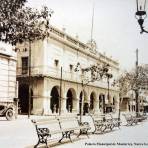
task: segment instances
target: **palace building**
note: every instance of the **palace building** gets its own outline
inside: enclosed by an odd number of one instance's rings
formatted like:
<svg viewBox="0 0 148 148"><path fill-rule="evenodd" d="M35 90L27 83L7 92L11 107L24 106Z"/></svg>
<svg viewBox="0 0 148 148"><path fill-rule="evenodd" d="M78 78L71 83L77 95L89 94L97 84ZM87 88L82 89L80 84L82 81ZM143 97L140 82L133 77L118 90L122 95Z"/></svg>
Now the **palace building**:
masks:
<svg viewBox="0 0 148 148"><path fill-rule="evenodd" d="M83 102L83 109L88 108L88 112L95 113L99 113L103 112L103 105L105 109L110 108L110 112L111 111L115 112L119 110L119 92L116 87L111 85L113 81L117 78L119 71L119 63L111 58L95 50L95 48L92 49L89 45L82 42L77 38L72 37L65 32L64 30L62 31L52 26L51 25L49 37L42 40L35 41L32 43L24 43L17 46L18 50L17 77L18 82L19 80L19 93L20 105L22 113L28 113L29 97L29 85L31 88L31 114L41 114L48 115L57 114L61 111L61 114L71 113L80 114L80 103ZM82 100L82 80L84 79L82 72L75 72L75 68L78 62L79 62L82 68L85 68L95 64L110 64L110 72L113 76L110 81L108 85L106 77L98 81L88 83L84 88L84 100ZM29 66L29 62L31 63L31 67Z"/></svg>

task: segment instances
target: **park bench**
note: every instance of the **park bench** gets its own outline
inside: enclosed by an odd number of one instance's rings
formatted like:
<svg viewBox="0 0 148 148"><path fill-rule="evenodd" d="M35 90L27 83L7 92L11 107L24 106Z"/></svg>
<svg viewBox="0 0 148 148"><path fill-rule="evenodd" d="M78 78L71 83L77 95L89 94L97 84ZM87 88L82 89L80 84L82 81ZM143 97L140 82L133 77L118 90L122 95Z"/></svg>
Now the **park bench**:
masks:
<svg viewBox="0 0 148 148"><path fill-rule="evenodd" d="M63 138L68 137L69 137L69 138L72 143L71 137L71 133L77 132L78 133L77 137L78 137L83 134L84 134L89 138L88 134L88 130L90 130L90 127L88 122L83 122L79 123L81 122L79 121L77 116L64 117L60 116L58 118L61 130L65 132L62 132L62 134L63 134L61 139L58 141L61 142Z"/></svg>
<svg viewBox="0 0 148 148"><path fill-rule="evenodd" d="M93 134L96 133L102 133L106 131L106 130L110 130L110 132L113 128L114 127L113 122L111 118L112 117L110 117L103 115L91 115L95 129L93 132Z"/></svg>
<svg viewBox="0 0 148 148"><path fill-rule="evenodd" d="M120 128L122 122L121 121L118 117L114 117L111 113L110 116L111 116L114 127L116 127Z"/></svg>
<svg viewBox="0 0 148 148"><path fill-rule="evenodd" d="M138 113L138 117L140 120L138 121L143 121L147 119L147 115L143 113Z"/></svg>
<svg viewBox="0 0 148 148"><path fill-rule="evenodd" d="M105 122L109 123L107 125L108 127L106 128L112 130L115 126L115 122L112 117L111 114L104 114L104 118Z"/></svg>
<svg viewBox="0 0 148 148"><path fill-rule="evenodd" d="M47 140L48 142L48 139L52 138L50 137L56 134L61 133L61 130L59 124L59 122L55 117L51 119L40 119L32 120L32 121L35 126L38 138L38 142L37 143L34 147L34 148L38 148L36 147L40 144L46 144L46 147L48 147Z"/></svg>
<svg viewBox="0 0 148 148"><path fill-rule="evenodd" d="M141 122L147 119L147 116L144 115L139 113L140 112L136 113L131 114L131 115L133 119L134 120L138 123L139 122Z"/></svg>
<svg viewBox="0 0 148 148"><path fill-rule="evenodd" d="M81 123L79 123L79 121L77 117L55 117L51 119L40 119L32 120L32 121L35 126L38 138L38 142L37 143L34 147L35 148L40 144L46 144L46 147L48 148L48 146L47 142L52 139L51 138L52 136L60 134L60 140L57 142L61 142L64 138L69 138L72 143L71 135L75 133L74 132L79 130L78 137L83 134L86 134L88 137L88 131L90 128L89 124L87 122Z"/></svg>
<svg viewBox="0 0 148 148"><path fill-rule="evenodd" d="M127 113L122 115L125 117L127 124L125 125L130 126L131 126L138 123L139 118L136 118L138 117L131 115L133 114Z"/></svg>
<svg viewBox="0 0 148 148"><path fill-rule="evenodd" d="M142 114L144 115L141 115L143 120L146 120L147 119L147 115L146 114Z"/></svg>

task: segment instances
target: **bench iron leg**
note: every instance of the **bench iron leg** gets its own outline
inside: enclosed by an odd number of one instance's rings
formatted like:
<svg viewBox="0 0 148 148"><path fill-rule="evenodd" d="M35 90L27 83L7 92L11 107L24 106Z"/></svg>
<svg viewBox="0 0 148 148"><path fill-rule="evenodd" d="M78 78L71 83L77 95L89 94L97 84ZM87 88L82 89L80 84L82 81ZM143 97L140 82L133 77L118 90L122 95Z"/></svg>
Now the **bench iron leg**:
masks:
<svg viewBox="0 0 148 148"><path fill-rule="evenodd" d="M69 138L72 143L71 134L75 132L73 131L65 131L67 132L62 132L62 137L59 141L60 144L61 142L64 138Z"/></svg>
<svg viewBox="0 0 148 148"><path fill-rule="evenodd" d="M72 143L71 135L73 132L74 131L70 131L68 135L67 135L71 142Z"/></svg>
<svg viewBox="0 0 148 148"><path fill-rule="evenodd" d="M80 131L77 137L78 137L83 134L87 134L86 135L89 139L88 130L89 129L80 129Z"/></svg>
<svg viewBox="0 0 148 148"><path fill-rule="evenodd" d="M39 139L38 142L34 147L34 148L38 148L37 147L40 143Z"/></svg>
<svg viewBox="0 0 148 148"><path fill-rule="evenodd" d="M61 142L65 136L65 133L62 132L62 138L57 142L61 143Z"/></svg>
<svg viewBox="0 0 148 148"><path fill-rule="evenodd" d="M46 148L49 148L47 143L47 139L45 143L46 144Z"/></svg>
<svg viewBox="0 0 148 148"><path fill-rule="evenodd" d="M40 139L38 142L34 147L35 148L37 148L40 143L45 143L46 144L46 148L49 148L47 143L47 139L45 142L40 142Z"/></svg>

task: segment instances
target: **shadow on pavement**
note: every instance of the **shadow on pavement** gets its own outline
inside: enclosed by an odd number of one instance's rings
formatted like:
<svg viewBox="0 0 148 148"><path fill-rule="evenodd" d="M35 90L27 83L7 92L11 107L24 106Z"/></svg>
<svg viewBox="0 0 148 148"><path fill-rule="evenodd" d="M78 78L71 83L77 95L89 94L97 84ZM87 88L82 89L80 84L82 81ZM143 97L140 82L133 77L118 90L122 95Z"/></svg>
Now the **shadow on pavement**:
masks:
<svg viewBox="0 0 148 148"><path fill-rule="evenodd" d="M65 139L67 140L63 140L60 144L58 141L59 140L54 140L53 142L53 140L48 142L48 146L51 147L55 147L61 145L63 145L71 143L69 139ZM85 137L77 138L78 137L74 138L71 140L74 142L81 140L86 139ZM37 147L40 148L45 148L45 144L41 144ZM29 146L25 147L26 148L34 148L34 145Z"/></svg>

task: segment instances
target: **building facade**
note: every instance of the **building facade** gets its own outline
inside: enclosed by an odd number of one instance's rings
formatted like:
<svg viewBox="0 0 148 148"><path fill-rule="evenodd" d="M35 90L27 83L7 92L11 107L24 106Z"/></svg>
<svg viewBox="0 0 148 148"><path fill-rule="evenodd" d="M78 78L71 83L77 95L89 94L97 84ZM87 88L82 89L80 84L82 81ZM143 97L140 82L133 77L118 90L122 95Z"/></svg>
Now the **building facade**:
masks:
<svg viewBox="0 0 148 148"><path fill-rule="evenodd" d="M16 53L12 50L12 46L3 42L0 42L0 105L3 105L5 103L13 103L13 99L17 97L17 93L16 76L16 62L17 58L16 57Z"/></svg>
<svg viewBox="0 0 148 148"><path fill-rule="evenodd" d="M106 78L99 81L91 82L84 87L83 112L99 113L103 111L103 106L110 107L112 111L116 112L119 108L119 93L117 88L111 85L113 80L118 76L119 68L119 63L111 58L108 57L96 51L91 49L89 45L83 43L76 38L71 37L66 33L54 27L51 27L49 37L43 40L37 41L32 42L34 43L27 43L27 42L17 46L18 50L17 78L19 82L19 96L22 113L26 113L28 109L29 88L28 84L31 83L31 110L32 114L58 114L59 112L62 114L69 113L73 113L80 114L80 105L82 98L82 80L84 80L81 72L75 72L75 68L78 62L79 62L82 68L85 68L95 64L110 64L110 71L113 75L113 79L110 79L110 83L108 87ZM29 66L30 68L30 81L28 81L29 71ZM31 61L31 67L29 65L29 61ZM88 108L87 112L85 108Z"/></svg>

